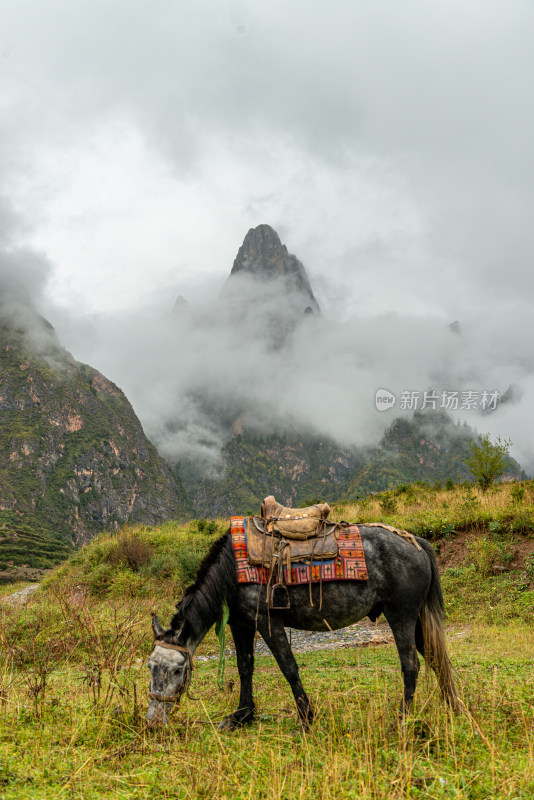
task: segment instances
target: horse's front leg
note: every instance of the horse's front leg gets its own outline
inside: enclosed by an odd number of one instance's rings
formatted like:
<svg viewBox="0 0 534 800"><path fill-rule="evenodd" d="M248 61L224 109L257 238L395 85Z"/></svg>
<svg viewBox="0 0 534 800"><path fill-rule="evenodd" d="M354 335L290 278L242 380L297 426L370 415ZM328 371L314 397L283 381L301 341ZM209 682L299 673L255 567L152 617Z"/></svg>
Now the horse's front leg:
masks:
<svg viewBox="0 0 534 800"><path fill-rule="evenodd" d="M300 720L304 730L308 729L313 721L313 711L308 697L300 680L299 669L288 641L283 624L275 615L271 613L270 626L270 634L268 622L266 618L258 620L258 628L262 636L275 658L293 693L297 707Z"/></svg>
<svg viewBox="0 0 534 800"><path fill-rule="evenodd" d="M252 679L254 667L254 629L248 628L238 625L230 625L236 650L237 663L240 680L240 696L238 710L223 718L219 726L221 730L231 731L242 725L253 722L255 709L253 700L252 685Z"/></svg>

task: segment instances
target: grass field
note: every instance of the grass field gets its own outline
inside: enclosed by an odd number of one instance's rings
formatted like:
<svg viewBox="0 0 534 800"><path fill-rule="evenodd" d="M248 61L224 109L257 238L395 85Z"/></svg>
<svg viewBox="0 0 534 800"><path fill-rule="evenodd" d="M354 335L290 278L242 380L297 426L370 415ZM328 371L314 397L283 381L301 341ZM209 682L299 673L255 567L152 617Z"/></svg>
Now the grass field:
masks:
<svg viewBox="0 0 534 800"><path fill-rule="evenodd" d="M500 627L480 625L452 632L450 646L461 694L471 713L452 717L437 697L434 680L421 677L414 712L400 723L395 713L402 683L394 646L300 654L302 675L318 714L310 734L295 733L297 723L292 696L270 657L257 658L256 698L260 720L249 728L222 736L215 726L222 716L236 707L236 667L229 659L225 693L216 689L216 661L199 664L192 691L198 700L185 699L165 730L146 729L142 720L146 704L147 672L143 659L127 658L124 667L115 675L106 674L98 686L95 674L67 663L51 674L44 694L35 693L37 675L14 675L7 659L2 667L2 709L0 791L4 798L100 797L171 798L334 798L365 797L530 798L534 797L533 629L512 624Z"/></svg>
<svg viewBox="0 0 534 800"><path fill-rule="evenodd" d="M362 507L336 509L335 517L385 519L380 504L394 496L398 504L387 520L406 527L406 515L435 513L443 493L455 519L454 527L468 532L462 561L444 572L443 583L448 613L448 643L465 712L453 717L440 700L434 679L422 668L413 712L401 722L397 715L402 679L394 645L315 651L297 655L302 677L318 715L311 732L300 734L292 694L270 656L257 657L255 690L258 718L252 726L227 735L216 730L219 719L238 705L238 677L234 659L228 658L224 692L216 687L217 660L198 661L191 689L194 700L184 696L167 729L149 729L144 725L148 684L147 657L152 647L148 613L155 608L167 622L176 597L212 539L204 523L125 531L118 536L103 536L53 575L23 608L0 603L0 797L5 798L194 798L337 798L534 798L534 588L532 531L513 527L532 513L531 484L527 482L522 500L513 500L510 486L485 496L473 495L487 523L467 518L463 489L443 490L414 487L404 492L373 497ZM446 514L435 542L445 548L457 537ZM216 639L211 631L198 653L216 654Z"/></svg>

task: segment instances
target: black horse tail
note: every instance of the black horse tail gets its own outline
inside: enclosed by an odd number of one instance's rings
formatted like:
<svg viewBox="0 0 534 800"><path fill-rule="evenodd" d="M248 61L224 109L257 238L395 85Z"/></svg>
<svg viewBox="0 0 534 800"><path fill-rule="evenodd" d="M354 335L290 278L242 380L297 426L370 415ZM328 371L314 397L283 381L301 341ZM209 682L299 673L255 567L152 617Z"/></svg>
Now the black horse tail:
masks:
<svg viewBox="0 0 534 800"><path fill-rule="evenodd" d="M418 641L422 637L422 648L419 641L418 648L424 656L426 663L431 666L436 675L441 692L444 698L453 710L459 710L461 704L457 694L453 677L453 670L447 651L443 621L444 603L435 554L431 544L424 539L418 538L417 540L429 558L431 567L431 583L420 613L416 631Z"/></svg>

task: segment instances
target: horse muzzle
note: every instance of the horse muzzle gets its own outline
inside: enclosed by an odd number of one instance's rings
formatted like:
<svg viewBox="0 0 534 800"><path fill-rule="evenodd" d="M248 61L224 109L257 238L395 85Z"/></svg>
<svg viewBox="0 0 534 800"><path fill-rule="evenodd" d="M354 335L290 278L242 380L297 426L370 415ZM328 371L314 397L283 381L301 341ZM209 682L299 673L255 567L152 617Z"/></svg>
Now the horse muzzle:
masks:
<svg viewBox="0 0 534 800"><path fill-rule="evenodd" d="M176 700L161 700L151 697L146 717L146 724L151 727L159 725L165 725L168 723L170 714L174 708Z"/></svg>

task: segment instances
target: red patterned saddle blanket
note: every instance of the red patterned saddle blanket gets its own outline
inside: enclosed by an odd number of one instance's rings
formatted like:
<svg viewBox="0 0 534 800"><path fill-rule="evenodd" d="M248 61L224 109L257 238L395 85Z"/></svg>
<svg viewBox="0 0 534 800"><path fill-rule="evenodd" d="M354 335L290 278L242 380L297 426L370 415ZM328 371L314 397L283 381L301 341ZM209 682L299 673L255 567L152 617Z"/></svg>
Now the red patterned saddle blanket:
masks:
<svg viewBox="0 0 534 800"><path fill-rule="evenodd" d="M368 575L361 535L357 524L336 529L337 553L333 558L317 560L308 560L300 562L292 560L290 566L283 566L285 584L306 584L318 582L349 580L368 580ZM268 584L272 571L266 566L255 565L250 562L247 540L248 527L251 523L251 519L243 516L232 516L231 521L231 538L237 567L238 583Z"/></svg>

